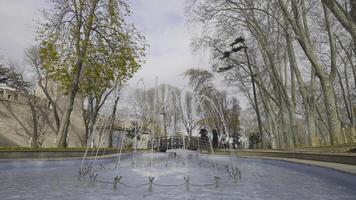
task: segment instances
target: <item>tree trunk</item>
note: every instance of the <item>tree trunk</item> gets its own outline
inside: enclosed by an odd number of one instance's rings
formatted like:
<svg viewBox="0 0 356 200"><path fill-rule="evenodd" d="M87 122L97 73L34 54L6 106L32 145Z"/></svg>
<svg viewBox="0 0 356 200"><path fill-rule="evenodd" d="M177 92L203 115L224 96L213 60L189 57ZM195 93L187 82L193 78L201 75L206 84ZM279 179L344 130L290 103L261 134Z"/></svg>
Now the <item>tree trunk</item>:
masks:
<svg viewBox="0 0 356 200"><path fill-rule="evenodd" d="M308 111L308 116L307 114L308 120L309 130L311 134L310 136L311 140L312 146L320 146L321 142L317 135L316 118L316 102L315 98L316 90L316 77L315 70L312 66L311 71L311 79L310 88L308 91L306 106L306 108Z"/></svg>
<svg viewBox="0 0 356 200"><path fill-rule="evenodd" d="M73 108L75 98L77 91L75 88L73 88L71 94L68 98L69 99L65 107L61 121L62 121L59 131L60 135L60 138L58 143L58 147L66 148L69 144L68 143L68 131L70 122L70 118Z"/></svg>
<svg viewBox="0 0 356 200"><path fill-rule="evenodd" d="M64 110L59 130L60 138L58 143L58 147L68 147L68 131L70 123L70 117L72 112L75 99L77 93L79 88L80 78L81 77L84 60L87 53L90 37L92 30L93 22L98 1L97 0L92 2L93 4L91 8L89 16L87 16L88 21L86 23L83 27L82 18L77 19L77 23L75 27L74 34L76 34L76 41L77 59L74 72L75 72L71 85L68 100ZM81 40L82 29L84 30L84 36Z"/></svg>
<svg viewBox="0 0 356 200"><path fill-rule="evenodd" d="M30 107L32 115L33 129L32 140L31 147L34 148L39 148L39 144L38 131L38 127L37 114L35 106L34 106L31 101L30 106ZM31 98L30 96L29 98Z"/></svg>
<svg viewBox="0 0 356 200"><path fill-rule="evenodd" d="M52 98L47 90L47 87L43 86L42 81L43 80L39 80L38 83L38 84L42 91L45 95L48 101L49 101L53 108L52 107L53 111L54 119L55 120L57 135L58 133L58 131L60 127L60 120L58 112L57 105L54 101L53 98ZM39 73L38 71L38 77L39 75L40 71Z"/></svg>
<svg viewBox="0 0 356 200"><path fill-rule="evenodd" d="M259 133L261 144L260 143L260 148L264 148L263 136L263 132L262 125L261 117L259 109L259 107L257 99L257 93L255 83L255 76L252 70L252 67L251 67L249 55L247 51L247 48L244 49L244 50L246 58L247 58L247 62L248 66L252 84L253 92L255 107L256 114L258 123Z"/></svg>
<svg viewBox="0 0 356 200"><path fill-rule="evenodd" d="M330 144L332 145L341 143L345 143L341 133L341 125L337 115L337 110L336 105L335 98L332 85L330 85L329 81L324 81L326 80L322 79L320 80L322 89L324 94L324 101L327 117L328 124L330 133Z"/></svg>
<svg viewBox="0 0 356 200"><path fill-rule="evenodd" d="M276 130L276 126L275 113L274 115L272 108L271 110L270 99L269 101L268 97L264 97L261 93L261 99L264 106L264 110L266 114L266 118L270 132L271 145L272 149L276 149L281 147L278 138L278 131Z"/></svg>
<svg viewBox="0 0 356 200"><path fill-rule="evenodd" d="M70 119L73 108L74 102L75 102L75 98L79 88L79 81L82 69L82 65L83 63L80 58L78 62L78 72L75 76L73 80L70 92L70 95L66 98L68 98L67 103L64 109L63 116L62 115L60 130L59 128L60 138L58 143L58 147L66 148L69 144L68 143L68 131L70 123Z"/></svg>
<svg viewBox="0 0 356 200"><path fill-rule="evenodd" d="M290 63L291 71L292 69L294 73L296 78L299 85L299 89L302 99L302 105L307 124L307 139L309 146L317 146L318 144L316 141L317 136L316 135L316 129L314 120L313 107L313 97L314 93L312 89L309 92L309 96L308 94L308 90L300 71L298 65L296 57L294 50L293 41L292 43L291 37L288 31L286 31L286 35L287 45L288 55ZM311 85L315 84L314 78L315 74L313 68L311 71L312 81ZM285 25L288 27L288 24ZM310 86L313 87L315 86Z"/></svg>
<svg viewBox="0 0 356 200"><path fill-rule="evenodd" d="M280 108L280 110L278 115L280 123L279 122L280 127L279 125L280 132L282 132L281 136L282 138L282 140L284 144L284 148L290 148L290 143L288 137L287 126L285 118L285 109L283 105L278 107Z"/></svg>
<svg viewBox="0 0 356 200"><path fill-rule="evenodd" d="M314 69L320 81L323 93L325 107L328 120L329 134L330 134L331 144L342 142L342 137L339 137L341 131L341 127L340 122L337 115L336 100L333 92L332 83L327 73L323 68L321 63L314 51L313 46L310 41L308 30L304 28L308 26L304 23L304 27L300 20L296 1L292 0L292 9L295 16L294 18L289 14L285 4L283 0L279 0L280 5L286 18L287 18L291 25L294 32L297 36L297 39L303 50L305 54L308 58Z"/></svg>
<svg viewBox="0 0 356 200"><path fill-rule="evenodd" d="M350 33L353 39L353 41L356 41L356 18L354 13L356 9L355 1L354 0L350 0L351 8L351 13L350 11L351 17L337 1L333 0L322 0L322 3L330 9L330 10L343 27Z"/></svg>
<svg viewBox="0 0 356 200"><path fill-rule="evenodd" d="M112 128L110 130L108 140L108 147L112 148L113 146L112 147L113 139L113 134L114 130L113 129L116 117L117 105L119 101L120 97L119 96L119 94L115 99L112 111L111 118L111 126Z"/></svg>
<svg viewBox="0 0 356 200"><path fill-rule="evenodd" d="M59 129L60 137L58 144L58 147L62 147L64 148L68 147L68 131L70 123L70 119L74 104L76 95L78 91L79 87L80 78L82 70L83 62L82 58L85 56L83 54L78 60L76 67L77 67L77 72L74 77L73 80L68 98L66 106L65 106L61 121L61 124Z"/></svg>
<svg viewBox="0 0 356 200"><path fill-rule="evenodd" d="M91 113L89 121L89 125L88 132L86 134L86 141L88 141L88 139L92 136L93 136L95 129L94 131L94 126L97 120L98 113L96 112L92 113Z"/></svg>
<svg viewBox="0 0 356 200"><path fill-rule="evenodd" d="M288 114L289 118L289 132L291 135L291 147L294 148L296 147L297 143L297 134L298 136L296 120L295 115L295 106L291 105L287 105Z"/></svg>

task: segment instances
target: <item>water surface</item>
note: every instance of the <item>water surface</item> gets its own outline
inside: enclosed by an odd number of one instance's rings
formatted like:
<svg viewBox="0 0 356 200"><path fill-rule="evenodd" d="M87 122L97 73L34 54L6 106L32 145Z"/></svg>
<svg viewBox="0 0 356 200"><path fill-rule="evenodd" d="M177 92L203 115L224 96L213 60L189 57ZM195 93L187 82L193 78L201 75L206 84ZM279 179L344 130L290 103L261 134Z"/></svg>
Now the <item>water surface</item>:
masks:
<svg viewBox="0 0 356 200"><path fill-rule="evenodd" d="M248 158L231 158L223 156L204 156L194 153L185 154L178 152L177 156L162 153L133 155L126 154L122 156L119 168L116 170L116 157L95 161L95 170L98 175L96 181L91 184L87 175L78 181L78 172L81 164L81 160L51 161L20 161L0 162L0 200L18 200L22 199L31 200L84 200L153 199L197 199L212 200L223 199L260 200L352 200L356 200L356 177L351 175L330 169L282 161ZM238 167L243 177L236 184L227 171L229 166L231 172L231 166ZM122 177L121 182L114 191L112 182L117 175ZM155 177L152 192L148 191L148 176ZM188 176L191 184L188 192L186 187L184 177ZM220 177L216 188L214 176ZM94 162L86 161L84 166Z"/></svg>

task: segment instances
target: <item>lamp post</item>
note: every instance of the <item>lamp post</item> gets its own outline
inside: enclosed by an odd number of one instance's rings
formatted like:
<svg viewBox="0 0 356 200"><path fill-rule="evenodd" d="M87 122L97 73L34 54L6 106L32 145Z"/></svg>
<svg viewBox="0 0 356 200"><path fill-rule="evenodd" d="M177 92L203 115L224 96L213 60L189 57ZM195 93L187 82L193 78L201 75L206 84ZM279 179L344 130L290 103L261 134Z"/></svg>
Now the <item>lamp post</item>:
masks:
<svg viewBox="0 0 356 200"><path fill-rule="evenodd" d="M248 55L247 48L248 48L245 43L245 39L241 37L239 37L232 43L229 45L233 48L229 51L224 51L222 59L224 59L229 58L232 53L241 51L243 50L245 54L247 61L247 66L249 70L250 76L251 74L251 79L253 91L254 100L256 112L257 119L258 123L259 133L261 143L261 147L262 149L264 145L263 144L262 124L260 114L259 107L257 99L257 95L255 83L255 76L257 76L253 73L250 61L249 53ZM227 67L221 68L220 67L218 72L222 72L230 70L236 66L229 66ZM242 44L241 46L235 47L234 46L238 44Z"/></svg>

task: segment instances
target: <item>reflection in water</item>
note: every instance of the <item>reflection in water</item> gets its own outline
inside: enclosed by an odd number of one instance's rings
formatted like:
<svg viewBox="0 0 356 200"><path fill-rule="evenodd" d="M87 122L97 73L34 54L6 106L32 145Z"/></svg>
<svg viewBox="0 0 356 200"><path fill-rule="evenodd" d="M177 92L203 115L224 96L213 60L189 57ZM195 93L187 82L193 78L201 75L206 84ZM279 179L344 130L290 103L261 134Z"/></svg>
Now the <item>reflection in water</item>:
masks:
<svg viewBox="0 0 356 200"><path fill-rule="evenodd" d="M356 200L356 177L330 169L280 161L245 158L238 158L236 163L243 177L235 183L229 176L229 157L215 156L217 164L217 171L214 168L211 157L192 153L185 154L179 151L175 157L171 154L155 153L150 166L151 154L140 154L133 158L129 154L123 155L119 170L120 182L114 191L113 186L115 174L115 158L105 159L96 165L97 181L90 185L88 176L81 177L81 181L77 181L80 160L56 161L22 161L0 162L0 199L16 199L37 200L42 199L63 200L94 199L92 200L129 199L233 199L255 200L262 199L285 200L301 199L344 200ZM153 181L152 192L149 192L148 177L155 177ZM217 179L213 177L220 177L218 187L214 184ZM186 184L187 176L190 184L188 188Z"/></svg>

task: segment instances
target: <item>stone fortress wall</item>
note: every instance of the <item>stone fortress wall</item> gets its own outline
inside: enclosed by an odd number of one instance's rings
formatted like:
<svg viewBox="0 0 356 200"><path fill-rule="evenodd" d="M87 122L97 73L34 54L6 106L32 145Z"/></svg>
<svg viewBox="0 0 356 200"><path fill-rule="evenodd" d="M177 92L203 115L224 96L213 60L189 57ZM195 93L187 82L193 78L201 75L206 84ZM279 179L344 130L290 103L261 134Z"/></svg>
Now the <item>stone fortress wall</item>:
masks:
<svg viewBox="0 0 356 200"><path fill-rule="evenodd" d="M29 147L31 143L31 138L33 130L32 123L32 114L29 106L26 102L24 95L11 88L4 86L0 86L0 146L18 146ZM38 114L38 130L42 147L55 147L59 137L56 133L55 128L55 124L53 118L53 111L49 104L48 100L38 92L35 92L36 96L36 106ZM81 146L83 142L85 130L84 125L81 108L81 101L76 100L71 117L71 122L69 130L69 146ZM59 106L60 109L63 109L65 96L61 95L57 95L56 102Z"/></svg>
<svg viewBox="0 0 356 200"><path fill-rule="evenodd" d="M33 132L32 121L32 113L24 95L6 86L0 85L0 146L12 146L31 147L31 137ZM53 108L40 89L38 89L34 92L37 104L36 107L38 114L38 132L40 139L41 147L56 147L60 136L56 134L56 126L54 121ZM80 96L77 96L71 116L68 137L69 147L79 147L84 146L85 141L85 130L83 116L82 100ZM107 118L99 115L95 133L93 146L108 147L109 145L109 133L111 129L110 122ZM114 124L113 141L113 146L120 146L121 144L122 134L130 130L131 123L127 121L125 122L117 120ZM66 96L59 93L60 89L54 84L50 84L48 90L48 91L58 106L60 115L62 113ZM138 148L147 148L147 135L142 136L144 141ZM124 145L130 145L131 141L126 137Z"/></svg>

